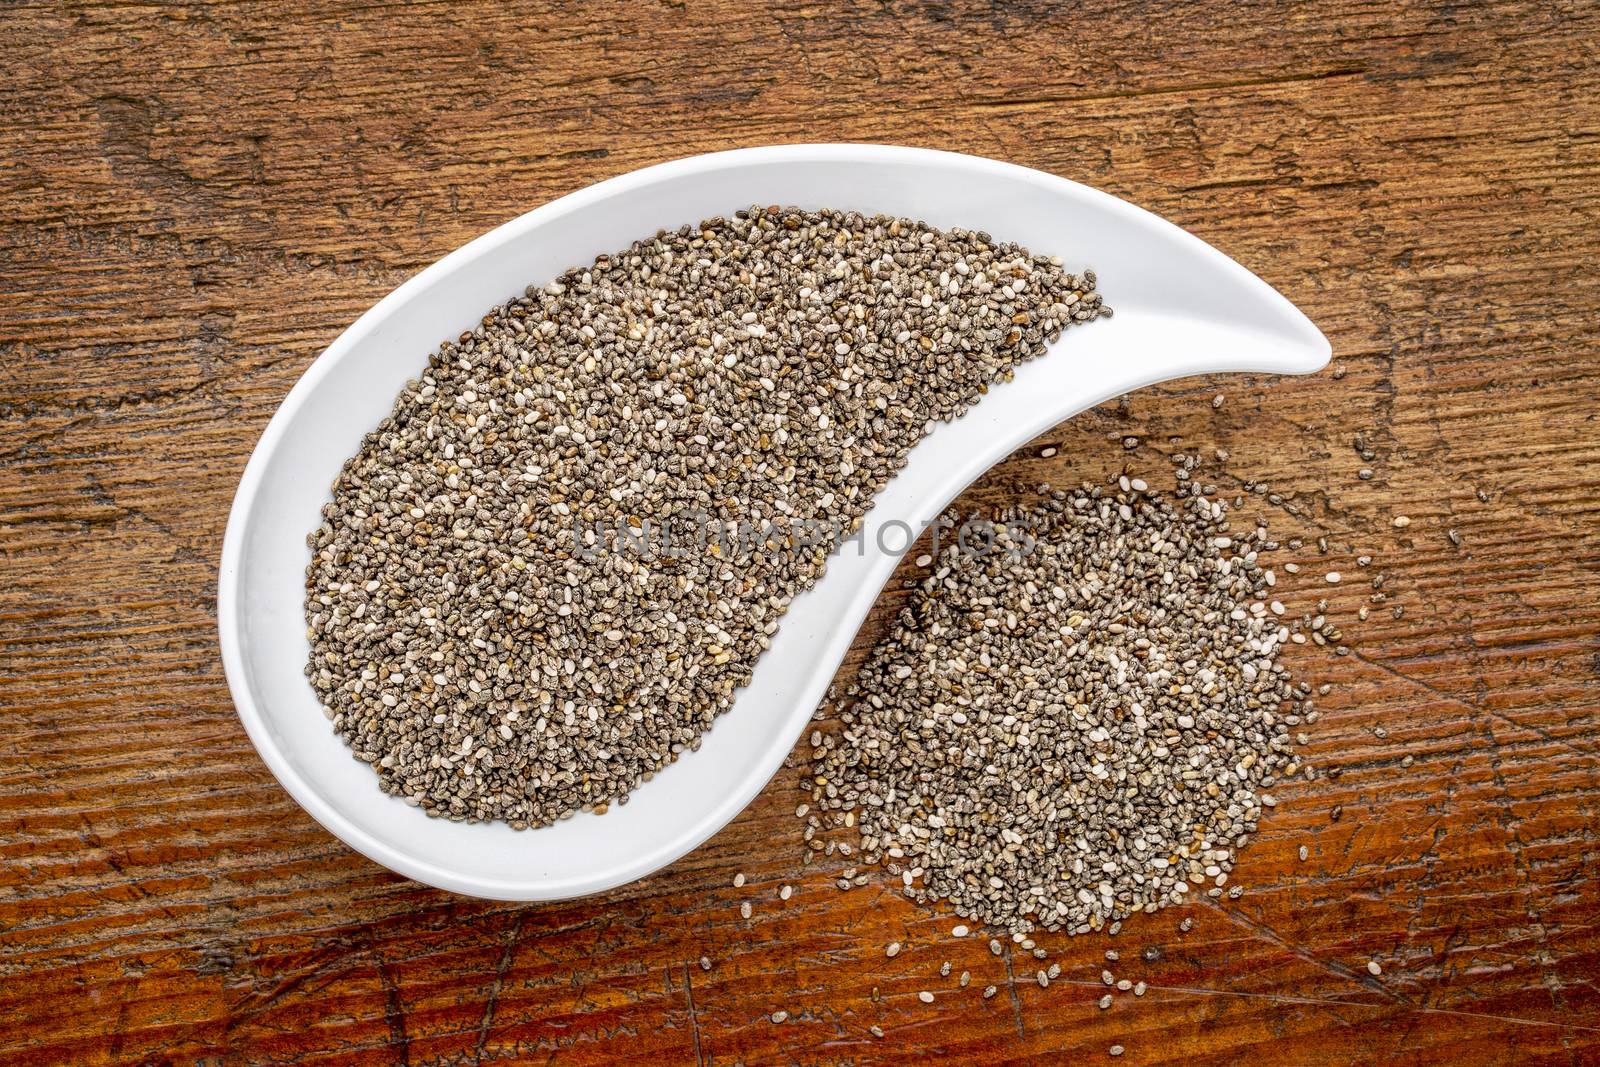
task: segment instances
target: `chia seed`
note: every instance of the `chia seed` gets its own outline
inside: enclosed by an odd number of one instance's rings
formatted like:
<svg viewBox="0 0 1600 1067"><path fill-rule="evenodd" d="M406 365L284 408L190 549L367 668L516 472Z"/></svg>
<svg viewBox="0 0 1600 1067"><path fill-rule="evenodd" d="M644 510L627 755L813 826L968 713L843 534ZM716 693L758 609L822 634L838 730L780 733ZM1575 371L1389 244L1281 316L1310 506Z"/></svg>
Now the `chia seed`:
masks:
<svg viewBox="0 0 1600 1067"><path fill-rule="evenodd" d="M659 233L489 310L474 328L441 345L341 471L309 541L305 610L311 649L305 672L335 731L376 774L381 788L434 816L532 827L625 801L650 775L699 747L701 736L733 703L794 597L817 581L836 538L807 551L739 553L712 536L692 545L685 514L711 515L717 527L825 520L850 530L930 426L958 416L1071 325L1108 315L1090 272L1069 273L1057 261L976 233L878 216L769 207ZM637 544L674 539L681 555L588 551L608 530Z"/></svg>
<svg viewBox="0 0 1600 1067"><path fill-rule="evenodd" d="M869 861L892 853L905 894L920 903L945 902L961 917L1009 932L1027 950L1034 928L1083 933L1191 899L1208 879L1220 895L1237 850L1276 801L1268 789L1279 776L1298 773L1285 707L1307 694L1275 660L1290 631L1276 615L1252 609L1265 589L1264 528L1230 532L1227 503L1193 492L1172 499L1119 476L1112 486L1042 491L1037 502L983 516L995 529L994 550L983 557L944 545L890 632L869 655L854 685L828 711L841 725L812 749L811 807L854 823L846 834Z"/></svg>

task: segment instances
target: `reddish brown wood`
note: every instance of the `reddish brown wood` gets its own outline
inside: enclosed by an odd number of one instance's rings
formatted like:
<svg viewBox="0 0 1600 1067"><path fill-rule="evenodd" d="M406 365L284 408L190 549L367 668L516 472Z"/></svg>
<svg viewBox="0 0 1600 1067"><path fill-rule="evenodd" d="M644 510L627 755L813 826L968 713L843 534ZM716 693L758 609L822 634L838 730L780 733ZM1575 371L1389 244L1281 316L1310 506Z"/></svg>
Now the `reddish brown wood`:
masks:
<svg viewBox="0 0 1600 1067"><path fill-rule="evenodd" d="M19 1063L471 1063L494 1060L682 1063L1095 1062L1123 1043L1126 1063L1600 1063L1600 723L1600 374L1594 261L1600 248L1600 12L1575 0L1450 3L933 4L887 0L839 5L633 4L144 5L86 2L9 4L0 16L0 686L0 1060ZM1298 649L1303 675L1332 685L1310 752L1331 777L1288 790L1236 873L1244 898L1129 922L1116 973L1150 982L1149 996L1096 1010L1104 938L1048 940L1065 972L1048 990L887 888L835 891L836 860L801 871L795 770L785 771L734 825L665 873L593 900L525 908L453 898L387 874L327 836L280 791L243 736L227 696L214 641L215 568L227 507L251 445L291 383L344 325L409 274L496 223L588 182L687 152L798 139L896 141L977 152L1079 178L1151 207L1213 242L1287 292L1329 333L1347 376L1276 382L1244 377L1179 383L1073 419L990 474L968 499L1004 503L1037 481L1161 471L1172 451L1227 449L1217 483L1265 482L1302 516L1259 502L1282 534L1329 538L1283 594L1294 608L1325 595L1355 654ZM1365 584L1319 585L1324 570L1387 575L1391 601L1356 623ZM891 587L856 645L858 655L900 602ZM1371 482L1357 480L1356 431L1378 451ZM974 974L965 996L936 974L943 959Z"/></svg>

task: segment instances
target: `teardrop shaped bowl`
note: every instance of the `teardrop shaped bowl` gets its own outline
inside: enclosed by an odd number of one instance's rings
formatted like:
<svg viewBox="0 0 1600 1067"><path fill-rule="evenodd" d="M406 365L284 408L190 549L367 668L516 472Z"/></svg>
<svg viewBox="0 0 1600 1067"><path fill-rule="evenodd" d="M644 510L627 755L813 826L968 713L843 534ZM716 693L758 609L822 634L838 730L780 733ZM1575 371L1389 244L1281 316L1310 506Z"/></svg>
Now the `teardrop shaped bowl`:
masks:
<svg viewBox="0 0 1600 1067"><path fill-rule="evenodd" d="M984 471L1034 435L1108 398L1158 381L1221 371L1308 373L1326 364L1330 344L1305 316L1261 280L1202 241L1138 207L1071 181L1002 162L924 149L849 144L776 146L702 155L639 170L581 190L523 215L452 253L397 288L346 330L308 369L271 419L245 470L230 514L221 559L218 595L220 644L231 693L249 737L280 782L319 823L356 850L400 874L454 892L507 900L562 899L597 892L643 877L684 855L729 822L773 776L811 715L868 610L906 547L892 519L918 530ZM438 820L380 791L376 776L335 736L302 672L309 651L302 605L309 533L342 465L441 341L472 328L489 307L641 237L753 203L816 206L918 218L940 227L974 228L1061 258L1070 269L1093 267L1116 317L1067 330L1048 354L1024 366L960 420L940 426L920 444L865 520L867 529L893 532L844 547L814 588L796 598L750 683L700 746L636 791L630 804L535 830Z"/></svg>

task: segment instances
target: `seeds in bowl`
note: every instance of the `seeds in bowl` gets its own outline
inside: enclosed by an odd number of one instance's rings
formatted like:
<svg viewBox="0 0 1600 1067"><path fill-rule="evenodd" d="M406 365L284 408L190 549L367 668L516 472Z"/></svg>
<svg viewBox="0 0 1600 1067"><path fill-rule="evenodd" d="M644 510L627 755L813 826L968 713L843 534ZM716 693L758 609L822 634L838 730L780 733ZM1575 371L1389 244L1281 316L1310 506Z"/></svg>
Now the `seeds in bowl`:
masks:
<svg viewBox="0 0 1600 1067"><path fill-rule="evenodd" d="M1070 325L1109 315L1089 271L1074 275L1056 260L975 232L880 216L769 207L659 233L489 310L474 329L441 346L340 473L310 544L305 603L311 650L305 671L337 733L376 772L383 789L436 816L539 827L581 811L603 812L688 750L735 700L792 599L822 575L830 549L858 525L874 497L933 425L958 416Z"/></svg>

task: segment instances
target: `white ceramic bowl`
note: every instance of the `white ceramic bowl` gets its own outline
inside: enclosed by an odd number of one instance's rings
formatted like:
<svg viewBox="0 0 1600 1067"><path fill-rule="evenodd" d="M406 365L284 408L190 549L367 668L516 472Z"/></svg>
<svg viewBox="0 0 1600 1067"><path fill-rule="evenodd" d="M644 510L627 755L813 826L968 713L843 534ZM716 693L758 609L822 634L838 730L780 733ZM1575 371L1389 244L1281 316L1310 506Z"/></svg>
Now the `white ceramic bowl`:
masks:
<svg viewBox="0 0 1600 1067"><path fill-rule="evenodd" d="M1066 331L1055 349L987 396L969 415L930 434L867 518L869 530L896 518L919 529L985 469L1046 428L1116 394L1165 379L1221 370L1306 373L1326 364L1329 344L1302 314L1258 278L1196 238L1121 200L1048 174L975 157L891 146L797 145L740 150L679 160L611 179L531 211L461 248L397 288L351 326L312 364L271 419L246 468L230 515L221 562L218 599L220 642L229 684L246 732L281 783L321 825L370 858L409 877L459 893L510 900L560 899L600 891L649 874L688 852L732 819L770 779L808 720L865 614L906 547L898 537L843 550L814 589L796 599L752 681L700 747L635 792L631 804L531 831L437 820L380 791L374 772L354 760L325 718L301 670L309 653L302 604L307 535L339 469L440 342L474 326L486 310L575 265L655 232L758 203L857 209L976 229L1061 257L1071 269L1092 265L1116 317Z"/></svg>

